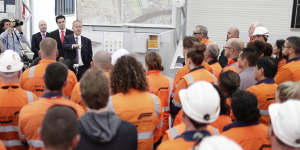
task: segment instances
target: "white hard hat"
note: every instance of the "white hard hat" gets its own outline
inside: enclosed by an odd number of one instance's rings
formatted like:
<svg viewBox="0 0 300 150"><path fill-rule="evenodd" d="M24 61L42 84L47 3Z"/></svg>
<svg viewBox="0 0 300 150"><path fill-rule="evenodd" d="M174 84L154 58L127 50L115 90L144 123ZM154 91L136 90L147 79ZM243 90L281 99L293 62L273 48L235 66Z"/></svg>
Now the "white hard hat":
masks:
<svg viewBox="0 0 300 150"><path fill-rule="evenodd" d="M114 65L120 57L124 56L125 55L129 55L130 53L125 49L120 49L116 50L115 52L113 52L111 56L112 60L112 64Z"/></svg>
<svg viewBox="0 0 300 150"><path fill-rule="evenodd" d="M269 35L269 31L266 27L262 26L257 26L259 27L256 27L253 33L253 36L258 35L270 36Z"/></svg>
<svg viewBox="0 0 300 150"><path fill-rule="evenodd" d="M269 109L269 113L274 133L278 139L279 139L285 144L295 148L300 148L300 101L298 100L289 100L283 103L270 104Z"/></svg>
<svg viewBox="0 0 300 150"><path fill-rule="evenodd" d="M17 53L12 50L5 50L0 56L0 72L15 72L20 71L23 67L24 64L23 63L21 60L21 59L18 53Z"/></svg>
<svg viewBox="0 0 300 150"><path fill-rule="evenodd" d="M197 149L198 150L244 150L238 144L233 141L229 139L224 136L218 135L214 136L212 136L204 138L199 145Z"/></svg>
<svg viewBox="0 0 300 150"><path fill-rule="evenodd" d="M185 89L179 91L179 96L181 100L183 110L186 115L192 119L200 123L210 123L214 121L218 118L220 110L220 97L217 91L211 83L204 81L200 81L193 84L189 87Z"/></svg>

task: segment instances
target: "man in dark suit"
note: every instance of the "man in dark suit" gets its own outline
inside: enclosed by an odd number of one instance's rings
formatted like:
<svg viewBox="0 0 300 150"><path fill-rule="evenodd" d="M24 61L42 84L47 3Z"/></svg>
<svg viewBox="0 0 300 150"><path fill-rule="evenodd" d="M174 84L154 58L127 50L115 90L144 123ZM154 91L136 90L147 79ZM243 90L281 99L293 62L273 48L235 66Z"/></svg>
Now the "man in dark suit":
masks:
<svg viewBox="0 0 300 150"><path fill-rule="evenodd" d="M78 80L79 80L85 71L90 67L90 63L92 60L92 56L93 56L91 40L81 35L82 29L82 25L80 21L77 20L73 22L73 26L72 28L74 32L74 34L66 36L63 43L63 50L65 63L66 63L72 71L76 70L75 72L77 76Z"/></svg>
<svg viewBox="0 0 300 150"><path fill-rule="evenodd" d="M58 29L51 32L50 35L53 38L57 41L57 46L59 53L58 59L59 58L64 58L64 54L63 51L62 46L64 39L64 37L68 35L72 35L73 33L74 32L68 29L66 29L65 24L66 24L65 20L66 22L65 16L61 15L60 15L56 17L56 22L58 26Z"/></svg>
<svg viewBox="0 0 300 150"><path fill-rule="evenodd" d="M43 20L42 19L39 23L39 26L40 32L38 32L32 35L31 46L32 48L31 49L34 54L33 58L34 62L36 62L37 63L40 59L38 55L38 52L40 49L39 45L41 41L47 37L50 37L50 33L47 32L47 23Z"/></svg>

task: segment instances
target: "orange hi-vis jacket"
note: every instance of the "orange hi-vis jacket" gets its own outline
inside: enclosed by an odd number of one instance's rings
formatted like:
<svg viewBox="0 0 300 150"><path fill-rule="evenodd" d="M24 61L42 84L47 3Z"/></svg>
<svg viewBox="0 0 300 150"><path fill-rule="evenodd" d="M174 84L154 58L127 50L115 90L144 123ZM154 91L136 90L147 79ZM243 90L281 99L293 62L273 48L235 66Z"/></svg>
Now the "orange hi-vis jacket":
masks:
<svg viewBox="0 0 300 150"><path fill-rule="evenodd" d="M81 97L80 88L80 82L77 82L72 91L71 95L70 100L80 105L85 111L86 113L87 109L87 108L83 101ZM105 72L106 77L109 79L109 72Z"/></svg>
<svg viewBox="0 0 300 150"><path fill-rule="evenodd" d="M1 140L0 143L0 150L7 150L5 146Z"/></svg>
<svg viewBox="0 0 300 150"><path fill-rule="evenodd" d="M150 92L156 95L161 101L163 117L163 126L161 130L162 133L168 129L169 129L169 121L170 105L169 107L170 102L171 92L172 92L173 80L170 78L166 76L162 75L160 70L152 70L147 72L146 76Z"/></svg>
<svg viewBox="0 0 300 150"><path fill-rule="evenodd" d="M173 93L175 93L175 91L179 84L180 79L187 74L191 72L190 71L187 65L183 66L176 74L174 79L173 88ZM201 65L205 67L205 70L206 68L209 72L214 74L212 67L207 63L204 60Z"/></svg>
<svg viewBox="0 0 300 150"><path fill-rule="evenodd" d="M173 127L174 128L171 128L164 133L162 141L172 140L181 135L186 129L186 127L184 123L182 123L178 125ZM207 127L207 131L212 135L216 135L219 134L219 130L215 128L212 126L208 125Z"/></svg>
<svg viewBox="0 0 300 150"><path fill-rule="evenodd" d="M32 92L38 96L42 96L44 89L44 82L43 77L45 73L46 69L47 66L52 63L56 62L55 60L43 59L38 63L38 65L32 67L24 71L22 75L21 76L21 87L26 90L28 90ZM71 91L72 93L73 88L77 82L77 78L73 71L68 70L67 84L66 85L63 89L64 96L69 97L71 96Z"/></svg>
<svg viewBox="0 0 300 150"><path fill-rule="evenodd" d="M223 128L228 125L233 123L232 122L232 121L229 115L220 115L217 120L210 124L212 126L218 129L220 132L221 133L223 132Z"/></svg>
<svg viewBox="0 0 300 150"><path fill-rule="evenodd" d="M194 147L197 143L198 142L195 138L198 134L204 136L204 138L211 135L208 130L202 130L198 131L186 131L176 138L175 139L166 141L161 143L158 148L157 150L189 150Z"/></svg>
<svg viewBox="0 0 300 150"><path fill-rule="evenodd" d="M36 101L30 104L23 107L19 115L19 124L20 136L23 141L28 143L29 147L29 150L42 150L44 145L38 133L38 130L41 126L44 117L48 109L53 106L57 105L61 105L68 106L74 109L77 113L78 119L84 114L84 109L83 111L82 107L75 103L70 101L62 96L62 95L55 93L46 93Z"/></svg>
<svg viewBox="0 0 300 150"><path fill-rule="evenodd" d="M260 114L262 115L260 118L260 122L265 124L268 125L269 125L270 119L268 113L268 108L270 104L275 102L275 97L277 88L277 84L275 83L273 79L266 79L255 83L257 84L250 87L247 89L246 90L250 92L256 96L258 101L258 106L260 110Z"/></svg>
<svg viewBox="0 0 300 150"><path fill-rule="evenodd" d="M278 64L278 69L279 71L281 67L285 65L287 61L285 60L287 59L283 59L279 61Z"/></svg>
<svg viewBox="0 0 300 150"><path fill-rule="evenodd" d="M215 76L208 71L202 66L199 66L191 70L189 74L185 75L179 82L178 88L176 88L175 94L174 98L172 102L176 107L181 107L181 104L179 96L179 91L186 88L192 84L198 81L205 81L209 82L213 84L217 84L217 82Z"/></svg>
<svg viewBox="0 0 300 150"><path fill-rule="evenodd" d="M118 93L112 96L110 101L108 105L110 109L116 113L122 120L127 121L135 125L137 129L138 133L138 150L150 150L153 148L153 144L162 136L161 129L163 125L161 104L159 98L153 94L149 92L145 92L139 91L135 89L130 89L128 93L124 94L122 93Z"/></svg>
<svg viewBox="0 0 300 150"><path fill-rule="evenodd" d="M225 72L230 70L236 72L238 75L240 71L240 67L239 69L237 62L237 58L233 58L235 59L229 59L228 61L228 65L227 66L223 68L222 72Z"/></svg>
<svg viewBox="0 0 300 150"><path fill-rule="evenodd" d="M270 144L267 133L268 131L268 127L265 125L258 122L253 122L255 123L247 123L249 124L243 123L234 123L224 127L223 134L237 143L245 150L259 150L260 148Z"/></svg>
<svg viewBox="0 0 300 150"><path fill-rule="evenodd" d="M31 103L36 100L37 100L37 96L30 92L22 89L21 88L19 83L1 83L0 86L0 138L8 150L21 150L25 149L24 145L21 142L18 134L19 132L18 123L19 113L22 107L27 104Z"/></svg>
<svg viewBox="0 0 300 150"><path fill-rule="evenodd" d="M277 84L279 84L286 81L299 81L300 79L300 57L297 57L295 58L288 61L287 60L287 64L283 65L278 71L274 79Z"/></svg>
<svg viewBox="0 0 300 150"><path fill-rule="evenodd" d="M218 61L217 60L213 60L207 63L212 67L210 68L212 68L215 75L218 80L221 72L222 72L222 68Z"/></svg>

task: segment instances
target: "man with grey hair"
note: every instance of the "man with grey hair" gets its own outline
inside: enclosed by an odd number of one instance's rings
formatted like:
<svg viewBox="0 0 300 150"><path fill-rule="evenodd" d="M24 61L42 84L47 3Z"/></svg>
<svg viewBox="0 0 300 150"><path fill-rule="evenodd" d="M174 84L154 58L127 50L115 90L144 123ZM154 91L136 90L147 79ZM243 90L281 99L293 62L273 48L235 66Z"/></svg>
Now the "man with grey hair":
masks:
<svg viewBox="0 0 300 150"><path fill-rule="evenodd" d="M46 38L46 37L50 37L50 33L47 32L47 23L43 20L42 19L39 23L39 28L40 32L38 32L32 35L31 47L32 47L31 49L34 54L33 59L36 59L38 56L38 52L40 48L39 45L41 41L42 40Z"/></svg>
<svg viewBox="0 0 300 150"><path fill-rule="evenodd" d="M193 31L193 35L197 38L204 44L206 44L210 42L208 36L208 31L207 27L206 27L202 25L197 25L195 28L194 33Z"/></svg>
<svg viewBox="0 0 300 150"><path fill-rule="evenodd" d="M66 63L69 67L69 68L75 72L78 79L79 80L85 71L90 67L90 62L91 64L93 54L92 53L92 44L90 39L81 35L82 29L82 25L81 21L77 20L75 20L72 27L74 34L68 35L64 37L63 45L63 49L64 57Z"/></svg>
<svg viewBox="0 0 300 150"><path fill-rule="evenodd" d="M237 73L239 73L239 69L240 70L237 64L237 62L240 52L243 50L244 46L244 42L241 40L237 38L232 38L227 41L225 46L224 47L224 56L228 59L228 63L226 67L222 70L225 71L231 70Z"/></svg>
<svg viewBox="0 0 300 150"><path fill-rule="evenodd" d="M217 44L211 43L212 44L208 44L206 51L204 53L204 59L211 67L217 78L218 79L220 74L222 70L222 68L217 59L219 54L219 48Z"/></svg>
<svg viewBox="0 0 300 150"><path fill-rule="evenodd" d="M227 32L227 37L226 41L227 41L232 38L239 38L239 29L235 27L230 27ZM223 49L221 54L219 58L219 62L222 67L225 67L228 63L228 61L226 57L224 56L225 50Z"/></svg>

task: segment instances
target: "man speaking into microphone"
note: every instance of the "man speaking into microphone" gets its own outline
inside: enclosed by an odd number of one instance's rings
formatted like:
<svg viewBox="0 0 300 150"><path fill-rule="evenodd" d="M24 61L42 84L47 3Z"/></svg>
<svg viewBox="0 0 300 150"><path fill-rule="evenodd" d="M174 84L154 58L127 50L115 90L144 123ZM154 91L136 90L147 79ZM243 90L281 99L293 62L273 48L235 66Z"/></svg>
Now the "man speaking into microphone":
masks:
<svg viewBox="0 0 300 150"><path fill-rule="evenodd" d="M82 29L82 22L77 20L73 22L72 27L74 34L72 35L68 35L64 37L63 46L64 59L69 68L75 72L78 79L79 80L85 71L90 67L90 63L92 60L92 56L93 56L91 40L88 38L81 35Z"/></svg>

